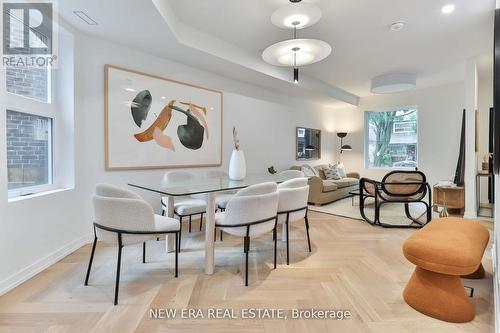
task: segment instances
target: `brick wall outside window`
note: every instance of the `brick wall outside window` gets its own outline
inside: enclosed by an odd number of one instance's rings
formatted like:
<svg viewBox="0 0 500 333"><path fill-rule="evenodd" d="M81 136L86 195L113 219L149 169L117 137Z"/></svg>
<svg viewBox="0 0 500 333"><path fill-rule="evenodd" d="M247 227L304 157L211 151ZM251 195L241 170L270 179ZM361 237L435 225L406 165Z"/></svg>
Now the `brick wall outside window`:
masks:
<svg viewBox="0 0 500 333"><path fill-rule="evenodd" d="M9 189L45 184L49 183L49 159L51 158L49 146L50 142L51 120L50 118L43 117L7 110L7 160Z"/></svg>
<svg viewBox="0 0 500 333"><path fill-rule="evenodd" d="M14 94L46 102L48 101L48 72L46 68L37 68L15 67L6 67L6 79L7 91Z"/></svg>

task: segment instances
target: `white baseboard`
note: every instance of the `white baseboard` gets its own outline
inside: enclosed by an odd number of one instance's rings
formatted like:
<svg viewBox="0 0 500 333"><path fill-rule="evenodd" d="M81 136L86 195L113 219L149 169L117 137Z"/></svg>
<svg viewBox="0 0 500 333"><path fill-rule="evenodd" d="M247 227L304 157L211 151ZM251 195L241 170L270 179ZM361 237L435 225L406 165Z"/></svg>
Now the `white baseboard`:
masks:
<svg viewBox="0 0 500 333"><path fill-rule="evenodd" d="M89 235L81 237L71 242L43 258L37 261L25 268L13 274L2 281L0 281L0 296L6 293L22 283L26 281L47 268L78 249L84 245L85 245L93 241L93 235Z"/></svg>
<svg viewBox="0 0 500 333"><path fill-rule="evenodd" d="M476 213L477 212L465 211L463 217L467 219L477 219L478 217Z"/></svg>

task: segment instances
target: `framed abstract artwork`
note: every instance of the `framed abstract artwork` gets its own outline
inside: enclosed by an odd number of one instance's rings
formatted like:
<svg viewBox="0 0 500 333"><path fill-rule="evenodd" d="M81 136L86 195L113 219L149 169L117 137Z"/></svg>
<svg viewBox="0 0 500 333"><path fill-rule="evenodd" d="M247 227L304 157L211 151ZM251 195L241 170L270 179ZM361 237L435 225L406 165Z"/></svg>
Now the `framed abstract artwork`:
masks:
<svg viewBox="0 0 500 333"><path fill-rule="evenodd" d="M218 91L110 65L105 65L105 170L122 170L220 166L222 162L222 125L223 93Z"/></svg>

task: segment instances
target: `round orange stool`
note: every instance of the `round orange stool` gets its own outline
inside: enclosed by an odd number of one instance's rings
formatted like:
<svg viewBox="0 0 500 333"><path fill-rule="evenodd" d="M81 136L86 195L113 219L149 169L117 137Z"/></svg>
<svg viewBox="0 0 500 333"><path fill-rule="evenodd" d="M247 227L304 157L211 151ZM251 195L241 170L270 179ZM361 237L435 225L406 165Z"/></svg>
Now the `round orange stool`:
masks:
<svg viewBox="0 0 500 333"><path fill-rule="evenodd" d="M403 253L408 260L417 266L403 293L404 299L412 308L431 317L445 321L458 323L471 321L475 315L474 307L468 298L460 278L481 270L481 260L489 239L489 231L476 221L448 217L434 220L408 238L403 245Z"/></svg>

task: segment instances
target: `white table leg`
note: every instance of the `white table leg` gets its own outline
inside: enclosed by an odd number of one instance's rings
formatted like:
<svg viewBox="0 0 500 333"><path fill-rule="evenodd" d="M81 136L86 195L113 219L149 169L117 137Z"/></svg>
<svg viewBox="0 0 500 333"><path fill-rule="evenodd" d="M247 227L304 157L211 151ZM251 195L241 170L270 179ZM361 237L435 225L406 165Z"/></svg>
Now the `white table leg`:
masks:
<svg viewBox="0 0 500 333"><path fill-rule="evenodd" d="M169 234L167 235L166 244L166 251L169 252L174 252L175 250L175 234ZM167 196L167 216L173 218L174 218L174 197L172 196Z"/></svg>
<svg viewBox="0 0 500 333"><path fill-rule="evenodd" d="M215 193L211 192L207 193L207 197L206 224L205 249L205 273L209 275L214 274L214 249L215 215Z"/></svg>

